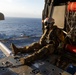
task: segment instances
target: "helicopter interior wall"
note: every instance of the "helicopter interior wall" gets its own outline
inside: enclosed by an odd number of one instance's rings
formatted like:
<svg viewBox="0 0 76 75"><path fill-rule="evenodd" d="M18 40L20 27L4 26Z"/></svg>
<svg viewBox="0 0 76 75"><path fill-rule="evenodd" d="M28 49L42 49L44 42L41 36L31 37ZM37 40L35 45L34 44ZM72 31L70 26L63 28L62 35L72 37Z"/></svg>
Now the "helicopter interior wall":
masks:
<svg viewBox="0 0 76 75"><path fill-rule="evenodd" d="M76 0L54 0L54 4L55 6L60 5L66 4L67 2L71 1L72 2L76 2Z"/></svg>
<svg viewBox="0 0 76 75"><path fill-rule="evenodd" d="M66 5L62 5L64 6L54 6L52 16L52 18L56 19L55 20L55 26L56 24L59 28L64 29L65 21L65 11Z"/></svg>
<svg viewBox="0 0 76 75"><path fill-rule="evenodd" d="M65 3L69 1L76 1L76 0L54 0L55 3Z"/></svg>

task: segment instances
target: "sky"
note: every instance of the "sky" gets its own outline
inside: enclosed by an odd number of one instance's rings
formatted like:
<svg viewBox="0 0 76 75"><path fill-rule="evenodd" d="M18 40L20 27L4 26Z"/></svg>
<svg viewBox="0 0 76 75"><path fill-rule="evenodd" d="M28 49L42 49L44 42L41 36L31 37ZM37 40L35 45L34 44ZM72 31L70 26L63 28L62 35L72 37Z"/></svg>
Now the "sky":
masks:
<svg viewBox="0 0 76 75"><path fill-rule="evenodd" d="M44 0L0 0L0 12L2 12L5 16L6 17L22 17L35 18L41 18L42 14L42 12L44 5Z"/></svg>

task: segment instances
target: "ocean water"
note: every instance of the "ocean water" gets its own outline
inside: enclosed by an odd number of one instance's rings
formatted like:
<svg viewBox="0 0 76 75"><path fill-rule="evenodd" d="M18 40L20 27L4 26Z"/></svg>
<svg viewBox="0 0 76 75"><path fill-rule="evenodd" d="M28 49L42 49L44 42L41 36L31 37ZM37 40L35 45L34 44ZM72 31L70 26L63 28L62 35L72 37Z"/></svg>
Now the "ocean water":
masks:
<svg viewBox="0 0 76 75"><path fill-rule="evenodd" d="M19 47L23 47L23 46L31 44L33 42L35 42L39 40L41 36L42 32L42 30L41 19L37 18L7 18L9 17L5 18L5 20L1 21L0 22L0 41L3 43L11 50L11 45L10 47L11 43L13 43L17 46ZM2 53L0 50L0 56L2 59Z"/></svg>

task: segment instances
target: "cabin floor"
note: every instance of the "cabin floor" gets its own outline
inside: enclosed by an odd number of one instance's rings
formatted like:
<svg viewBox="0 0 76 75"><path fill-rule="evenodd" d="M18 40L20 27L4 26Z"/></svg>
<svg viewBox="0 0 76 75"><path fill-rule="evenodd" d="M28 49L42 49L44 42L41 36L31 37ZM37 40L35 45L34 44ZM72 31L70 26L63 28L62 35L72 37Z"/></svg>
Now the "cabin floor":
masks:
<svg viewBox="0 0 76 75"><path fill-rule="evenodd" d="M34 62L33 63L28 65L24 65L20 63L19 58L23 56L24 55L19 56L10 56L5 58L1 60L0 61L0 75L73 75L61 69L63 67L62 64L66 64L63 62L61 63L61 67L60 64L57 68L56 64L57 66L56 61L57 63L56 59L58 59L58 56L56 55L51 55L50 57L42 59L43 60L38 60ZM70 65L69 61L65 68L66 71L67 67Z"/></svg>

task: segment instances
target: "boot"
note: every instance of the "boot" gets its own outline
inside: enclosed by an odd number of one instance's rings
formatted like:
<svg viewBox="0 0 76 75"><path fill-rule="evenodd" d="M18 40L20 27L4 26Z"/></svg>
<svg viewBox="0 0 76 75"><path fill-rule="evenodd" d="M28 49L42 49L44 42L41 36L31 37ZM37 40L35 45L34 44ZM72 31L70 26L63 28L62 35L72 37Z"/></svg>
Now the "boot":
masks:
<svg viewBox="0 0 76 75"><path fill-rule="evenodd" d="M20 58L20 61L21 63L27 65L25 64L29 64L33 62L36 58L34 55L29 55L26 57Z"/></svg>
<svg viewBox="0 0 76 75"><path fill-rule="evenodd" d="M30 50L26 49L29 48L25 46L24 48L17 48L13 43L11 44L12 52L13 52L15 56L16 54L17 56L18 52L22 53L26 53Z"/></svg>
<svg viewBox="0 0 76 75"><path fill-rule="evenodd" d="M12 43L11 45L12 51L14 54L15 55L19 53L17 52L19 52L17 47Z"/></svg>

